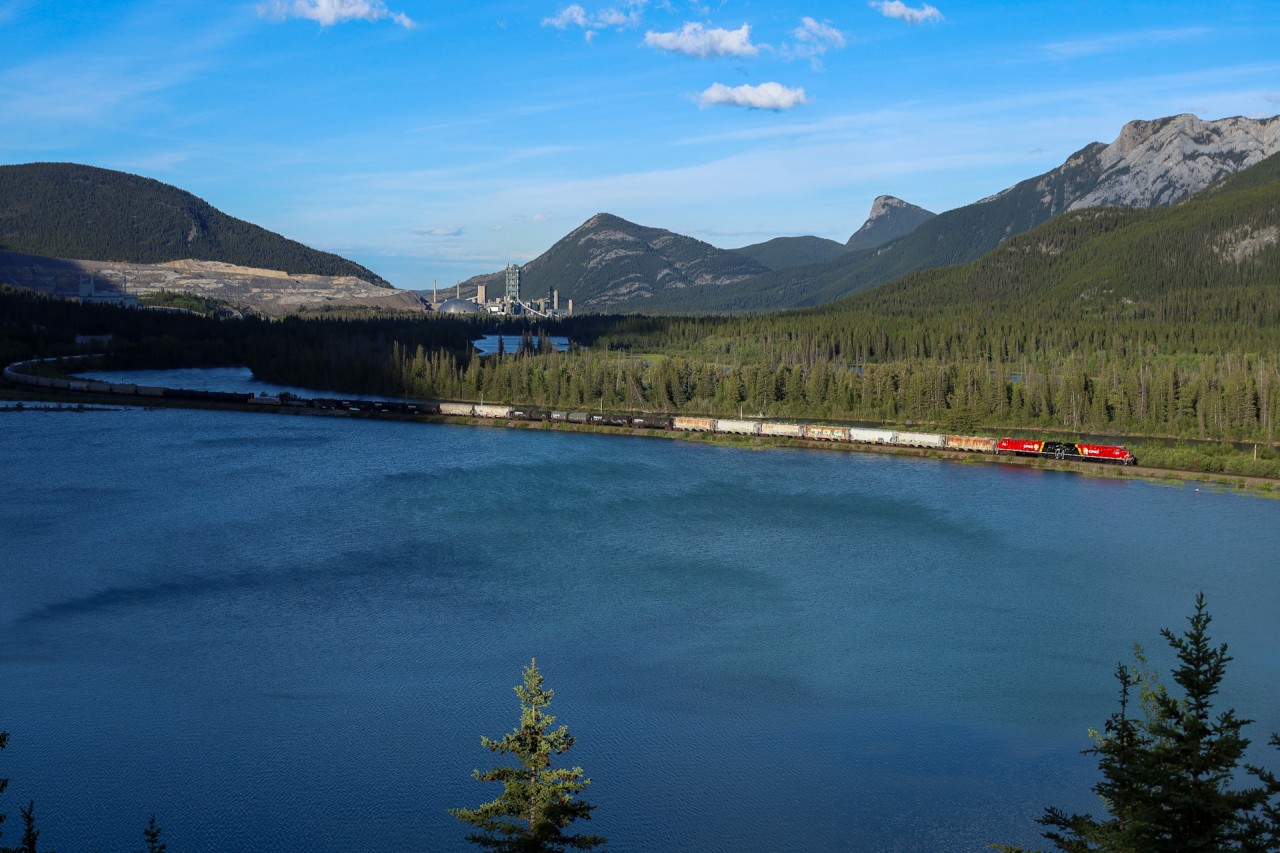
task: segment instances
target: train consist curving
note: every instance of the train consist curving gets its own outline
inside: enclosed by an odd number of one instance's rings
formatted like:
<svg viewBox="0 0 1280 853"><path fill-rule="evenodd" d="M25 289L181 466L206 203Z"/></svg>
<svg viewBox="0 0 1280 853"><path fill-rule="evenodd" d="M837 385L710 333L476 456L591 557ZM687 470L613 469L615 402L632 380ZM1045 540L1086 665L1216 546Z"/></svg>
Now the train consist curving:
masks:
<svg viewBox="0 0 1280 853"><path fill-rule="evenodd" d="M263 396L241 393L168 388L38 376L25 371L55 359L40 359L6 366L3 377L15 382L46 388L133 397L183 399L307 409L330 412L378 413L413 416L436 415L707 433L789 438L814 441L880 445L1101 462L1125 465L1136 465L1136 457L1123 446L928 433L890 429L754 420L715 419L707 417L560 411L542 408L463 402L353 400L332 398L302 398L289 395Z"/></svg>

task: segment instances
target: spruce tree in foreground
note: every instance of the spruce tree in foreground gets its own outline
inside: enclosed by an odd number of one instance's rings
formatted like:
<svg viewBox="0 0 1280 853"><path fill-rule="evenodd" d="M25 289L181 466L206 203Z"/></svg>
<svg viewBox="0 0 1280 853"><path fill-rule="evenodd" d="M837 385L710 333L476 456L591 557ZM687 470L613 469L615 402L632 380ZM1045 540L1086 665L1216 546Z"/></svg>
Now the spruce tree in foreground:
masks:
<svg viewBox="0 0 1280 853"><path fill-rule="evenodd" d="M522 709L519 727L498 742L482 736L482 745L491 752L515 755L519 766L504 766L473 773L476 780L502 783L503 791L497 798L474 809L449 809L450 814L479 830L467 836L467 840L487 849L515 853L540 853L544 851L587 850L603 845L607 839L593 835L570 835L563 832L576 819L589 819L594 806L576 798L591 782L583 776L583 768L557 769L551 767L553 758L568 751L576 741L564 726L551 730L556 718L544 712L555 693L543 687L543 677L537 668L535 659L523 672L523 685L515 687Z"/></svg>
<svg viewBox="0 0 1280 853"><path fill-rule="evenodd" d="M9 734L8 732L0 731L0 750L3 750L7 745ZM3 794L8 785L8 778L0 778L0 794ZM5 814L0 811L0 838L3 835L2 826L6 818Z"/></svg>
<svg viewBox="0 0 1280 853"><path fill-rule="evenodd" d="M148 825L144 830L144 836L147 846L145 851L137 851L137 853L166 853L167 845L161 839L162 833L162 829L157 823L154 813L150 818Z"/></svg>
<svg viewBox="0 0 1280 853"><path fill-rule="evenodd" d="M38 839L41 833L36 827L34 812L34 801L30 801L26 807L20 807L20 812L23 822L23 837L19 847L13 848L12 853L38 853ZM53 853L53 851L47 851L47 853Z"/></svg>
<svg viewBox="0 0 1280 853"><path fill-rule="evenodd" d="M1280 851L1280 777L1265 769L1254 765L1247 765L1249 772L1261 781L1266 791L1267 800L1258 811L1249 821L1249 828L1260 844L1260 849ZM1269 742L1271 746L1280 749L1280 735L1273 734Z"/></svg>
<svg viewBox="0 0 1280 853"><path fill-rule="evenodd" d="M1048 808L1039 822L1050 829L1043 835L1065 853L1199 853L1280 851L1280 782L1263 768L1246 767L1263 785L1237 788L1235 775L1250 741L1242 732L1250 720L1238 718L1233 709L1214 715L1213 698L1219 691L1230 658L1226 644L1214 647L1207 633L1211 619L1201 593L1187 630L1179 636L1166 629L1161 632L1180 662L1171 675L1183 694L1174 698L1151 674L1140 669L1145 663L1139 650L1137 668L1119 667L1120 707L1085 753L1098 755L1102 780L1094 786L1108 813L1104 819ZM1130 715L1133 688L1141 688L1141 718ZM1018 848L995 845L1006 853L1020 853ZM1272 736L1272 744L1280 746L1280 738Z"/></svg>

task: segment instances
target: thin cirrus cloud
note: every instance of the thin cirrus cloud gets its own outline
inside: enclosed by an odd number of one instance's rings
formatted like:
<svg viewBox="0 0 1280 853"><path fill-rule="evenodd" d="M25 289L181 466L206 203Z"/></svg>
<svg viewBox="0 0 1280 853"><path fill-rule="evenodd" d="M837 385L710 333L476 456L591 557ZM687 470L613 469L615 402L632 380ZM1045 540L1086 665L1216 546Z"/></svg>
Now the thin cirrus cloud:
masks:
<svg viewBox="0 0 1280 853"><path fill-rule="evenodd" d="M685 23L681 30L670 32L647 32L644 39L645 45L669 52L702 59L725 57L753 57L759 54L759 48L750 41L750 26L746 24L735 30L715 28L709 29L698 23Z"/></svg>
<svg viewBox="0 0 1280 853"><path fill-rule="evenodd" d="M582 5L574 3L561 9L556 15L542 20L542 26L563 30L574 28L582 29L587 42L592 42L600 29L625 29L639 25L647 0L632 0L622 7L606 7L589 13Z"/></svg>
<svg viewBox="0 0 1280 853"><path fill-rule="evenodd" d="M322 26L330 26L348 21L361 20L372 22L388 19L403 27L411 29L416 23L405 14L391 11L382 0L272 0L257 7L260 15L275 19L298 18L316 21Z"/></svg>
<svg viewBox="0 0 1280 853"><path fill-rule="evenodd" d="M810 17L803 17L800 26L793 31L794 45L786 45L783 50L784 55L793 58L808 59L816 71L822 68L821 58L828 50L845 48L847 42L843 33L828 23L818 21Z"/></svg>
<svg viewBox="0 0 1280 853"><path fill-rule="evenodd" d="M776 82L769 82L758 85L743 85L732 87L716 82L698 96L697 101L701 108L718 105L735 106L744 108L777 111L788 110L810 102L803 88L790 88Z"/></svg>
<svg viewBox="0 0 1280 853"><path fill-rule="evenodd" d="M444 238L462 236L465 232L461 226L443 226L445 227L422 228L413 229L412 233L419 236L438 237Z"/></svg>
<svg viewBox="0 0 1280 853"><path fill-rule="evenodd" d="M1057 59L1071 59L1144 47L1191 40L1211 32L1207 27L1192 27L1179 29L1159 29L1110 35L1084 39L1051 43L1043 46L1043 50L1051 57Z"/></svg>
<svg viewBox="0 0 1280 853"><path fill-rule="evenodd" d="M873 0L868 4L873 8L877 9L886 17L901 20L911 25L917 25L928 22L939 22L945 19L942 13L935 7L926 3L919 8L915 8L908 6L900 0Z"/></svg>

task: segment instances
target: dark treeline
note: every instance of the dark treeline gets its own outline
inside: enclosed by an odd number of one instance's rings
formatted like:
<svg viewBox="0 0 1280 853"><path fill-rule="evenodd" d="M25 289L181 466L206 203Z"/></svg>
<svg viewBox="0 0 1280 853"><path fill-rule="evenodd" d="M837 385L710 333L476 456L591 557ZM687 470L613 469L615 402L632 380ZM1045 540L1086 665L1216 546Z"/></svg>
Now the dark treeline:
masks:
<svg viewBox="0 0 1280 853"><path fill-rule="evenodd" d="M105 349L102 343L76 345L76 336L110 334L104 365L118 369L248 365L260 379L340 391L400 391L385 364L397 340L467 356L478 328L462 322L425 322L411 315L371 320L335 318L268 320L252 317L233 320L179 313L126 310L109 306L84 305L0 285L0 362L6 364L26 358L72 355Z"/></svg>
<svg viewBox="0 0 1280 853"><path fill-rule="evenodd" d="M971 322L884 317L842 306L827 312L736 318L580 317L547 324L536 334L563 334L588 346L560 354L542 346L528 324L514 320L431 318L229 320L83 306L11 290L1 294L0 356L6 363L29 356L75 354L74 335L112 332L109 365L122 368L245 364L265 380L335 391L369 391L429 398L485 400L569 408L595 408L888 422L950 431L1028 429L1274 443L1280 421L1280 354L1256 325L1194 327L1120 318L1026 327L992 312ZM469 341L493 330L525 337L525 344L492 359L475 357ZM1274 452L1264 447L1259 466L1242 473L1280 474Z"/></svg>
<svg viewBox="0 0 1280 853"><path fill-rule="evenodd" d="M847 419L936 426L957 431L982 427L1039 427L1087 433L1148 435L1274 442L1280 417L1280 359L1245 356L1129 366L1114 362L1099 369L1076 357L1057 364L1038 359L1009 363L970 363L907 359L849 365L825 359L806 364L753 363L726 356L722 360L684 357L635 358L621 350L594 349L568 353L538 352L487 359L460 359L450 353L419 348L412 352L397 344L390 357L401 387L410 395L431 398L503 401L546 406L733 414L741 411L773 417Z"/></svg>

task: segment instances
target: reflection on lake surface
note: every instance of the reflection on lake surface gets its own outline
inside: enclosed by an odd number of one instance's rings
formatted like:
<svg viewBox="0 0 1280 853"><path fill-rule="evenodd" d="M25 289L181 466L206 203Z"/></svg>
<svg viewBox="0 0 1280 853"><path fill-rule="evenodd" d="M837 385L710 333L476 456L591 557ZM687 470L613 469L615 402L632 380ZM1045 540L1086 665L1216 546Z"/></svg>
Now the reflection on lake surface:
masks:
<svg viewBox="0 0 1280 853"><path fill-rule="evenodd" d="M1215 616L1214 633L1234 654L1223 702L1260 721L1249 730L1259 743L1280 726L1274 605L1279 593L1280 504L1257 498L1011 467L814 451L755 452L664 440L356 420L173 410L4 415L0 583L0 726L14 735L0 768L12 780L4 811L35 798L47 847L65 852L137 849L148 816L155 811L173 850L445 851L463 849L465 829L443 811L496 794L468 774L494 760L478 743L515 725L520 669L535 655L556 695L552 709L580 740L568 757L595 779L586 797L599 807L589 828L610 838L610 850L983 850L990 841L1033 843L1042 806L1096 810L1086 733L1114 708L1112 670L1138 640L1165 666L1158 628L1179 628L1202 589Z"/></svg>

